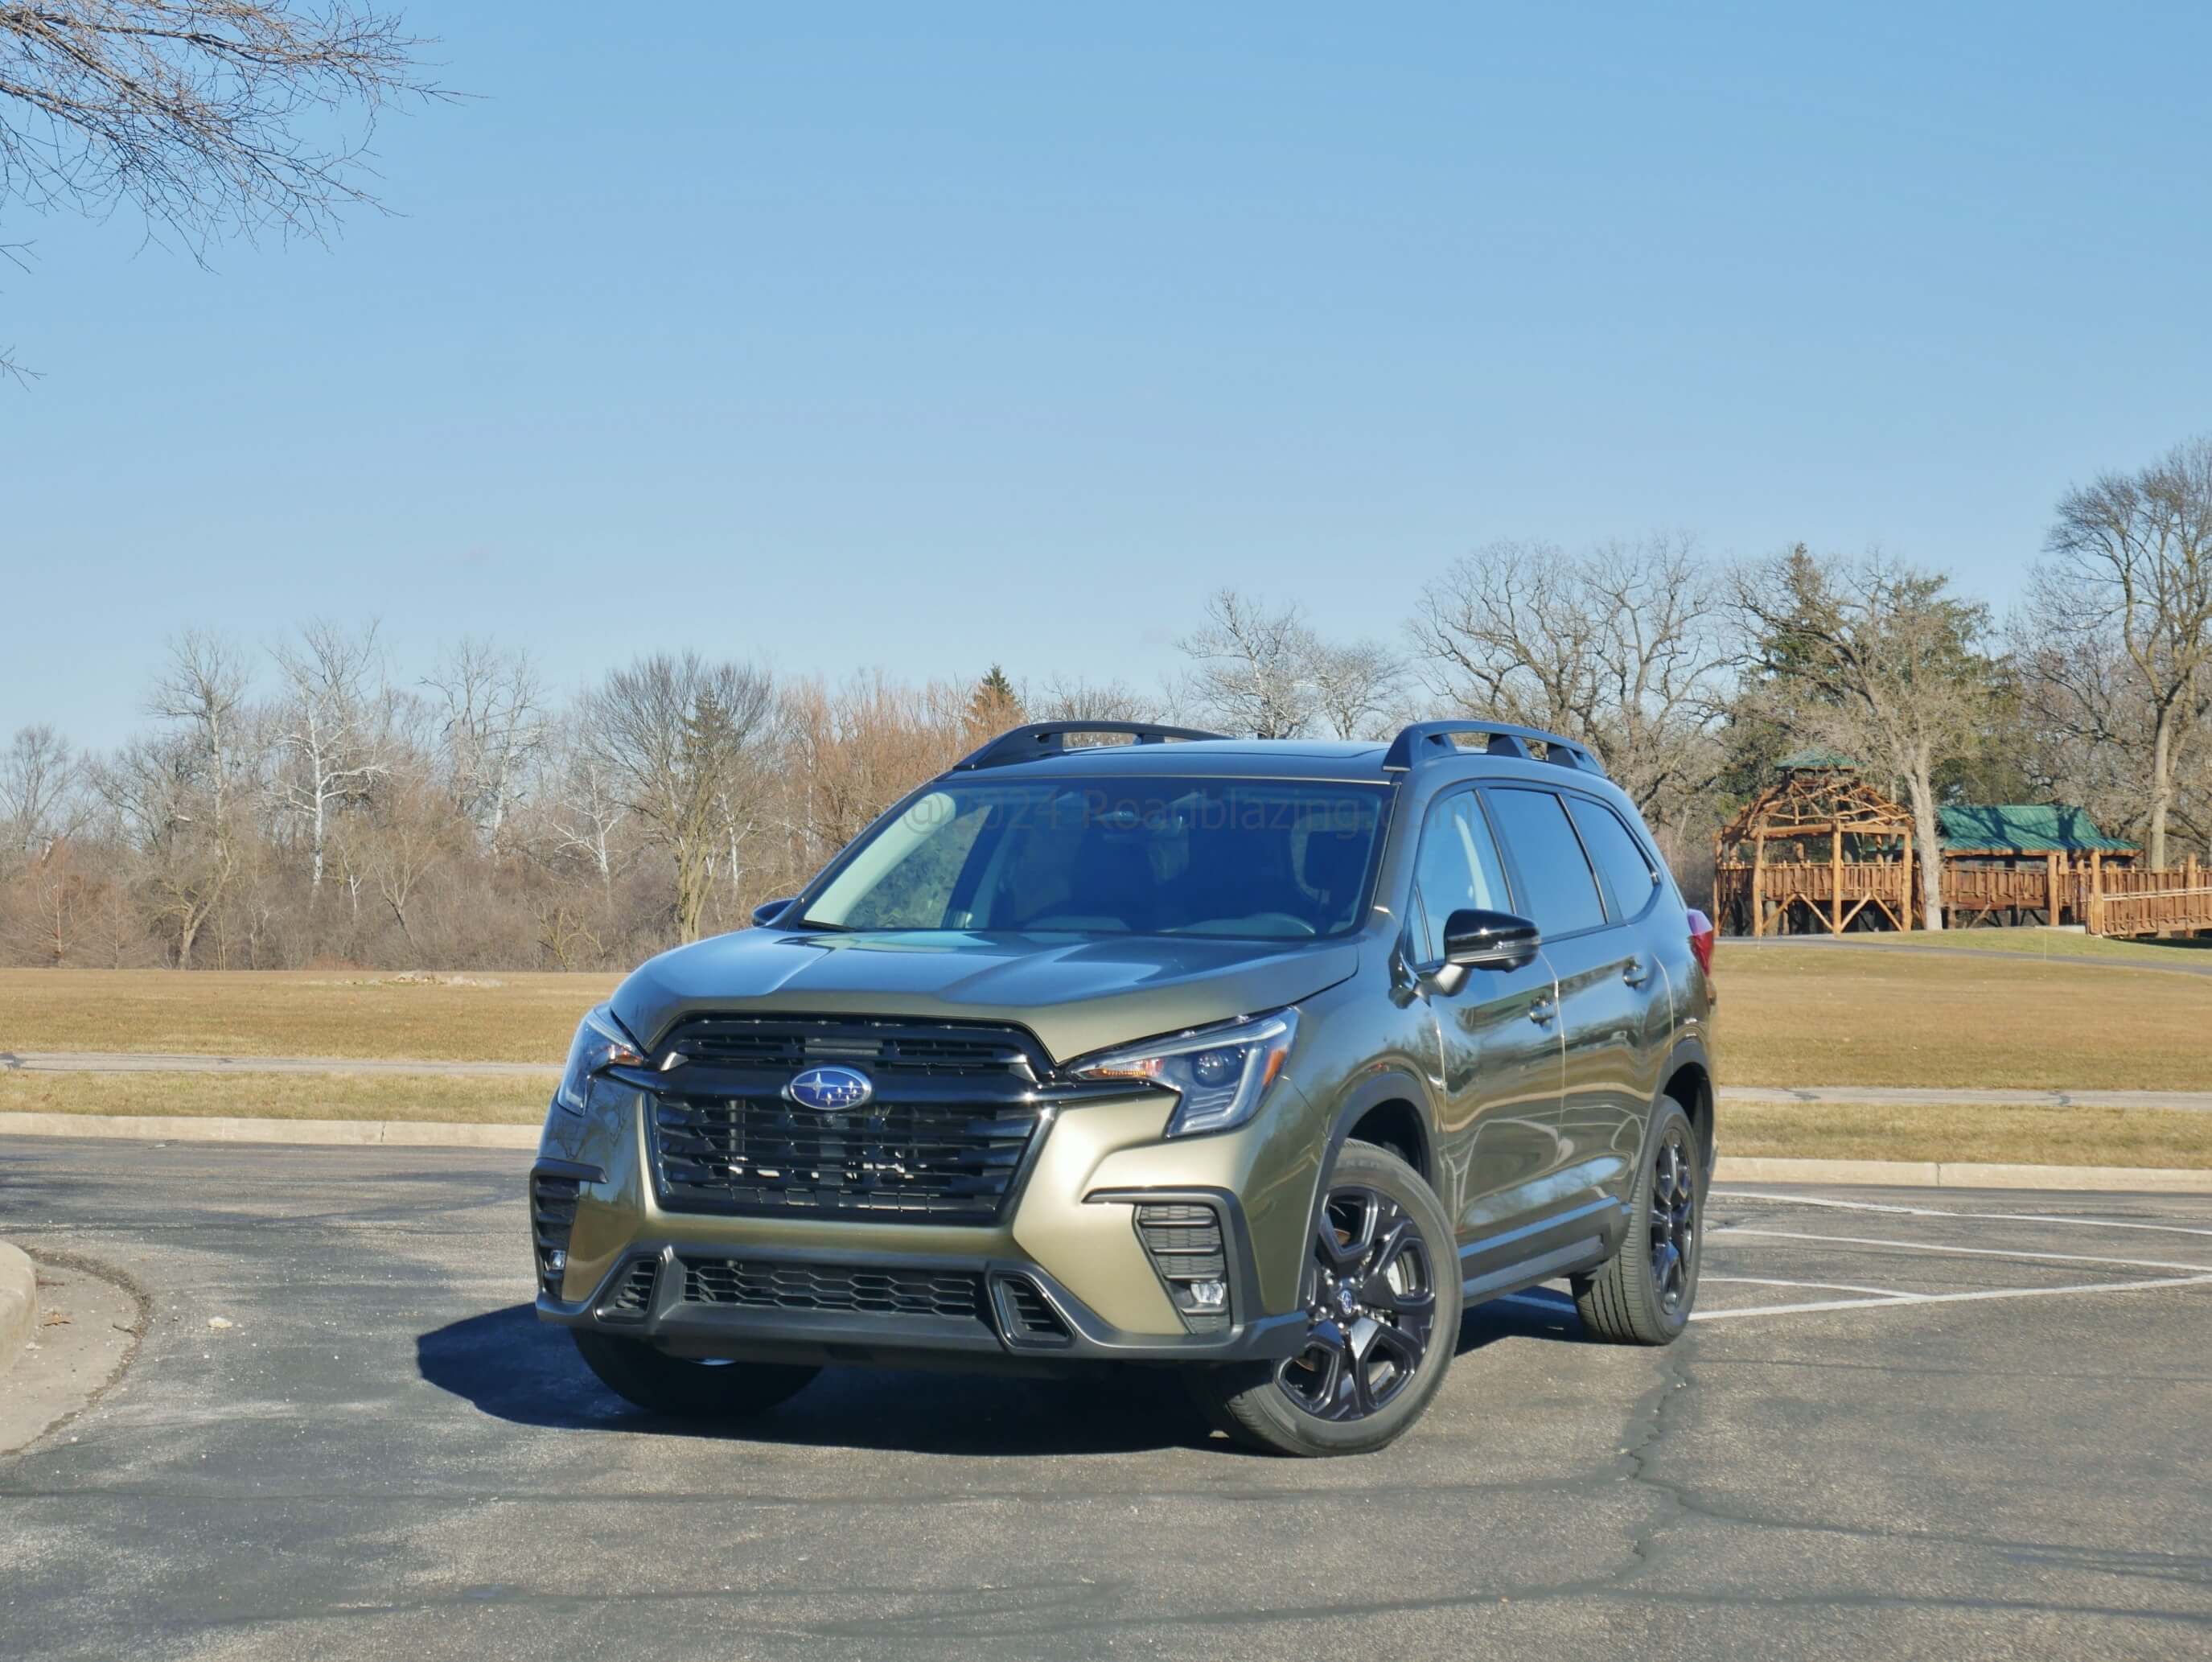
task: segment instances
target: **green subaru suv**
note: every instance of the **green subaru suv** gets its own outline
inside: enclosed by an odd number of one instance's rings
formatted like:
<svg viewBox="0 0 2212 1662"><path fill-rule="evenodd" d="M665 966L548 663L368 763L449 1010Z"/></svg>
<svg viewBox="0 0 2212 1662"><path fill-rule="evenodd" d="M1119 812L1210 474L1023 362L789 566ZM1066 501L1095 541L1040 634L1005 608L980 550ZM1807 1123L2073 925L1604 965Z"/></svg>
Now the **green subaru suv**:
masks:
<svg viewBox="0 0 2212 1662"><path fill-rule="evenodd" d="M530 1178L540 1317L570 1329L586 1364L616 1393L660 1414L736 1415L769 1409L830 1365L948 1366L1048 1373L1116 1363L1179 1367L1220 1427L1264 1449L1310 1456L1375 1450L1410 1427L1443 1385L1468 1305L1563 1277L1593 1336L1663 1345L1684 1330L1698 1289L1702 1203L1714 1147L1710 922L1686 906L1632 805L1579 744L1498 722L1425 722L1384 744L1248 740L1137 723L1027 725L989 743L890 810L797 897L760 908L756 928L673 950L643 965L579 1027Z"/></svg>

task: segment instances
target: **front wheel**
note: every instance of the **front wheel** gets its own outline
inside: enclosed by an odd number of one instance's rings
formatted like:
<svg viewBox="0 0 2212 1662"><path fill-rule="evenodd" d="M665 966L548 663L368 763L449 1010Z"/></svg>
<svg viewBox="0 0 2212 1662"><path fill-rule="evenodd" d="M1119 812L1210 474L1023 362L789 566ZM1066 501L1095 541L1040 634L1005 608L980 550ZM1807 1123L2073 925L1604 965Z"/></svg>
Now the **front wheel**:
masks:
<svg viewBox="0 0 2212 1662"><path fill-rule="evenodd" d="M706 1419L736 1418L763 1412L783 1402L809 1384L820 1370L811 1367L703 1360L672 1356L641 1342L585 1329L573 1329L571 1336L587 1367L608 1387L639 1408L673 1417Z"/></svg>
<svg viewBox="0 0 2212 1662"><path fill-rule="evenodd" d="M1455 1348L1462 1300L1453 1233L1442 1205L1419 1174L1394 1154L1374 1145L1348 1141L1339 1154L1308 1251L1301 1288L1309 1324L1299 1354L1279 1363L1240 1364L1208 1370L1193 1379L1194 1392L1218 1424L1247 1444L1275 1453L1310 1457L1364 1452L1381 1448L1412 1427L1439 1389Z"/></svg>
<svg viewBox="0 0 2212 1662"><path fill-rule="evenodd" d="M1654 1138L1652 1153L1634 1190L1628 1235L1620 1253L1599 1271L1572 1282L1575 1300L1583 1324L1594 1336L1615 1343L1655 1346L1669 1343L1685 1330L1694 1304L1701 1256L1705 1172L1694 1129L1682 1105L1667 1099Z"/></svg>

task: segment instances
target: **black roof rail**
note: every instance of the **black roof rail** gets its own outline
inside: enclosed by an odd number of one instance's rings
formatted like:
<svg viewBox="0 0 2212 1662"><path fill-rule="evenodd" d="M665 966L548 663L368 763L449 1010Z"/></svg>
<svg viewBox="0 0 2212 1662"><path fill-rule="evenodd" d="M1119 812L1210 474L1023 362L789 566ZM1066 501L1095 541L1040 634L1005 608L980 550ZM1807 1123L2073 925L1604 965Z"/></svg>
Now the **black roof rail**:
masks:
<svg viewBox="0 0 2212 1662"><path fill-rule="evenodd" d="M1170 740L1221 740L1230 735L1202 730L1152 723L1076 720L1026 724L1004 733L955 764L953 770L980 769L1031 761L1065 753L1066 736L1072 734L1107 734L1128 735L1137 744L1159 743Z"/></svg>
<svg viewBox="0 0 2212 1662"><path fill-rule="evenodd" d="M1487 734L1485 753L1536 760L1528 746L1532 741L1544 745L1546 761L1606 777L1604 768L1586 746L1548 731L1504 722L1477 720L1453 720L1414 723L1401 730L1381 764L1386 771L1407 771L1419 762L1438 759L1462 751L1452 740L1455 734Z"/></svg>

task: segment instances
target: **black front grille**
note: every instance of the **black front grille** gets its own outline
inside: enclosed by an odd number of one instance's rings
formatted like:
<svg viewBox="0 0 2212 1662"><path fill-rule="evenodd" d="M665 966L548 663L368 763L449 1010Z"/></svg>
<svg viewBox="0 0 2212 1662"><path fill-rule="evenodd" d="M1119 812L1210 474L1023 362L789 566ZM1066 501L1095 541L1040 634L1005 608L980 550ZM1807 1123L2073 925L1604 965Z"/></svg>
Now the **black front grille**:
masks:
<svg viewBox="0 0 2212 1662"><path fill-rule="evenodd" d="M1042 1121L1034 1087L1049 1064L1019 1030L971 1025L846 1020L708 1017L684 1024L666 1045L683 1061L664 1070L651 1117L658 1197L667 1209L754 1215L822 1214L954 1223L988 1222L1000 1215ZM786 1101L781 1090L803 1068L835 1062L863 1071L874 1087L872 1099L854 1111L822 1111Z"/></svg>
<svg viewBox="0 0 2212 1662"><path fill-rule="evenodd" d="M975 1273L685 1256L680 1261L685 1303L713 1306L982 1319L981 1278Z"/></svg>

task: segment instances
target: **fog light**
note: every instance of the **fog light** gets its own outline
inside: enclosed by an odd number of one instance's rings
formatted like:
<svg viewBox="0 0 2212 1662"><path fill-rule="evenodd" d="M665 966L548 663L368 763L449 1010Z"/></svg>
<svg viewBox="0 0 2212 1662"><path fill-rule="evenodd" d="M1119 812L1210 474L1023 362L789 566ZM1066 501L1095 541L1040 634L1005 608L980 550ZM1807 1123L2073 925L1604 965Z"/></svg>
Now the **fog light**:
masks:
<svg viewBox="0 0 2212 1662"><path fill-rule="evenodd" d="M564 1275L566 1265L566 1251L561 1249L553 1249L545 1253L545 1269L548 1277L557 1281Z"/></svg>
<svg viewBox="0 0 2212 1662"><path fill-rule="evenodd" d="M1226 1331L1234 1318L1221 1221L1211 1206L1190 1202L1143 1202L1134 1208L1139 1237L1186 1330L1195 1334Z"/></svg>

